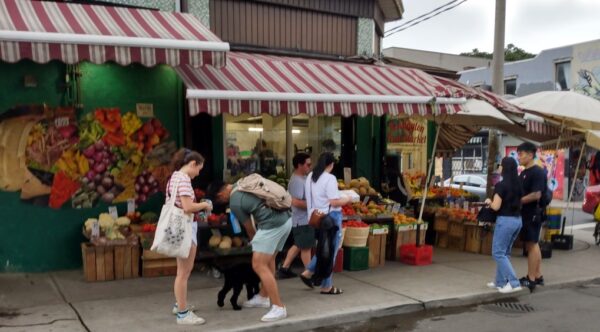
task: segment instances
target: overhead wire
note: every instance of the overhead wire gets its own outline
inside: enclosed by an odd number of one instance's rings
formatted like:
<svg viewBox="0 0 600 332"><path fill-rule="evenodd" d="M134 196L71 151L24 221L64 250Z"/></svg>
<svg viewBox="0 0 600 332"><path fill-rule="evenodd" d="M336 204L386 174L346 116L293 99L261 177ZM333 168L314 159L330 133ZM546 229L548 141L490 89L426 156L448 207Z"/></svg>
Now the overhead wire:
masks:
<svg viewBox="0 0 600 332"><path fill-rule="evenodd" d="M395 27L388 29L390 30L385 31L385 33L389 33L404 26L411 23L432 13L444 8L445 7L461 0L453 0L449 2L442 5L423 14L416 17L405 22L403 22L399 25Z"/></svg>
<svg viewBox="0 0 600 332"><path fill-rule="evenodd" d="M441 6L442 10L436 12L440 7L437 8L429 12L409 21L404 24L397 27L391 29L387 31L384 37L388 37L402 31L426 21L435 17L436 16L455 8L469 0L461 0L457 3L449 7L444 7L450 4L454 3L460 0L456 0L450 2L443 6ZM416 18L417 19L421 17L425 17L420 20L415 22Z"/></svg>

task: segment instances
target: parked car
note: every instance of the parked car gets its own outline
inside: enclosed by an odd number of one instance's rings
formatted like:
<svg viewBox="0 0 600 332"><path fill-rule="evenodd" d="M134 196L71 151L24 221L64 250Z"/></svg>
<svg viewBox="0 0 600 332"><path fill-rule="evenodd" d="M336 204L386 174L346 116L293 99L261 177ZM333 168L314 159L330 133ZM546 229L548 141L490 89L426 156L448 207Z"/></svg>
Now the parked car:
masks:
<svg viewBox="0 0 600 332"><path fill-rule="evenodd" d="M458 175L444 181L444 186L447 187L457 188L461 188L462 184L462 189L470 193L478 196L482 200L486 200L487 175L483 174L465 174L463 175Z"/></svg>

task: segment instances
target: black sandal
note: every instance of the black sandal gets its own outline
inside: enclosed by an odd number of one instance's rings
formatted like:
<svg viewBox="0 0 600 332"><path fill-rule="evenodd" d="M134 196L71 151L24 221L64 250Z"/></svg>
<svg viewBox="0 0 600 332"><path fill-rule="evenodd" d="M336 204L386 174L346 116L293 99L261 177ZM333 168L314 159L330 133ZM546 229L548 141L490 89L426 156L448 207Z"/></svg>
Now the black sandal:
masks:
<svg viewBox="0 0 600 332"><path fill-rule="evenodd" d="M308 278L301 274L300 277L301 281L308 287L312 289L314 288L314 286L311 278Z"/></svg>
<svg viewBox="0 0 600 332"><path fill-rule="evenodd" d="M325 292L321 291L320 294L325 295L339 295L343 294L343 290L335 287L333 287L327 292Z"/></svg>

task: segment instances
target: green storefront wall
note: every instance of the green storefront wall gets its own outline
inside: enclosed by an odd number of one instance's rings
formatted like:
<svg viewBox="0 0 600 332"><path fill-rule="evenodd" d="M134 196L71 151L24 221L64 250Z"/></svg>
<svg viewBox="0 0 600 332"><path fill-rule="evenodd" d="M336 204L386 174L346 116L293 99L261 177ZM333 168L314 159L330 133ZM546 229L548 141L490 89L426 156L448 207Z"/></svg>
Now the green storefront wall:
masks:
<svg viewBox="0 0 600 332"><path fill-rule="evenodd" d="M102 204L92 209L76 210L66 205L59 210L36 206L21 202L18 192L0 192L0 271L31 272L75 268L81 267L81 255L80 244L84 239L82 235L82 225L87 218L96 217L102 212L107 211L108 206ZM122 112L135 111L137 103L153 103L155 117L161 120L171 134L171 138L180 145L182 141L183 93L182 83L175 72L169 66L157 66L150 69L137 64L125 67L114 64L97 65L88 63L84 63L79 65L81 97L83 108L82 114L93 111L96 107L119 107ZM15 64L0 62L0 113L17 105L24 105L45 103L50 106L63 106L66 100L65 85L66 66L58 61L45 64L36 64L29 61L22 61ZM138 209L159 211L163 199L160 195L156 195ZM24 75L33 75L37 81L37 88L27 88L23 87ZM124 214L126 209L125 204L118 204L120 214Z"/></svg>

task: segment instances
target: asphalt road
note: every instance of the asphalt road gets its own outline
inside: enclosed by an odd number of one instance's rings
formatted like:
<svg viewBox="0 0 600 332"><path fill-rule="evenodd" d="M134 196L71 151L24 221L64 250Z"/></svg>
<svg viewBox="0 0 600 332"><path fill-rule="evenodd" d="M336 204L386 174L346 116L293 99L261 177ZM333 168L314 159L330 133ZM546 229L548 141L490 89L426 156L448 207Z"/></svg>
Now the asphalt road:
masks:
<svg viewBox="0 0 600 332"><path fill-rule="evenodd" d="M459 308L430 310L416 313L380 318L354 324L317 329L313 332L373 332L378 331L413 332L438 331L501 332L512 331L545 332L595 332L600 331L600 322L598 313L600 309L600 280L595 283L566 289L546 290L542 289L531 294L527 291L520 292L516 297L491 303Z"/></svg>

